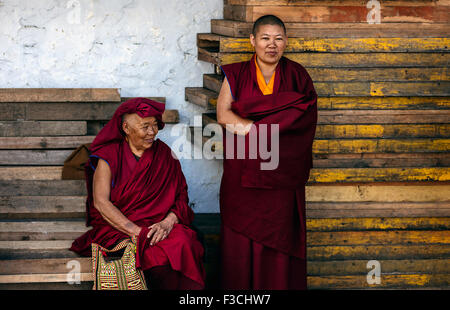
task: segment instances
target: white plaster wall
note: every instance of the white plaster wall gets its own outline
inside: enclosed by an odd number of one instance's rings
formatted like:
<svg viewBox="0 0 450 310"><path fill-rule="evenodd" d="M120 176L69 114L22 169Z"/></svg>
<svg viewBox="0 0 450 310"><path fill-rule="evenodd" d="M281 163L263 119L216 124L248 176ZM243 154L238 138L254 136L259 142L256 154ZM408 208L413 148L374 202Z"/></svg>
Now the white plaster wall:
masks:
<svg viewBox="0 0 450 310"><path fill-rule="evenodd" d="M0 88L34 87L39 88L120 88L122 97L151 96L166 96L166 109L179 109L181 123L192 124L194 115L200 115L201 109L184 100L184 88L192 86L202 86L202 74L214 72L212 65L197 60L196 34L210 32L210 19L222 18L223 0L0 0ZM190 200L195 212L219 212L218 193L222 171L221 161L180 159L188 183ZM170 132L174 125L167 125L158 137L170 145L179 137L171 137Z"/></svg>

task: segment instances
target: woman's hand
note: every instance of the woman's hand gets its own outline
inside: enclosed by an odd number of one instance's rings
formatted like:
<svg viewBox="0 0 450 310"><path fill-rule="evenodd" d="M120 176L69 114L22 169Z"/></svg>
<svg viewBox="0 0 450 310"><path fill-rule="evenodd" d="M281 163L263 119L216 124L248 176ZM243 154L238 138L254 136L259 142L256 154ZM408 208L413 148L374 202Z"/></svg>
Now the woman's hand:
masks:
<svg viewBox="0 0 450 310"><path fill-rule="evenodd" d="M165 218L165 219L148 227L150 230L148 234L147 233L147 238L151 238L150 245L154 245L159 242L165 239L169 234L173 228L174 224L178 223L178 219L176 215L172 212L170 212Z"/></svg>

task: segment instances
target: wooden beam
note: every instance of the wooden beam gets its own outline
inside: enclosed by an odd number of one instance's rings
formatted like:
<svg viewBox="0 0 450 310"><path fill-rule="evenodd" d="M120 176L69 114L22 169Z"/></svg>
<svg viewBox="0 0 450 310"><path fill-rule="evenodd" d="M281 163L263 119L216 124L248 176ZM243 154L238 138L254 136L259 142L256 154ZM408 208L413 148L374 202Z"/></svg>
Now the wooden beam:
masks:
<svg viewBox="0 0 450 310"><path fill-rule="evenodd" d="M0 88L0 102L104 102L102 101L111 102L120 102L120 95L118 89L112 88Z"/></svg>

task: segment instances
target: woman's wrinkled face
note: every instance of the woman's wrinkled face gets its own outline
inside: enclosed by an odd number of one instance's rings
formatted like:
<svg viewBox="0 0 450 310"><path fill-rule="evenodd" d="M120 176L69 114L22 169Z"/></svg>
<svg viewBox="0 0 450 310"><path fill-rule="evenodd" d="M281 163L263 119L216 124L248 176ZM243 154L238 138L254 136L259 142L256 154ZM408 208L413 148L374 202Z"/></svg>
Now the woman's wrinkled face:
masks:
<svg viewBox="0 0 450 310"><path fill-rule="evenodd" d="M259 60L267 64L275 64L279 61L282 56L287 45L287 37L282 27L278 25L260 25L257 30L256 35L251 34L250 39L251 43L255 49L255 52Z"/></svg>
<svg viewBox="0 0 450 310"><path fill-rule="evenodd" d="M150 117L142 118L136 114L130 114L125 116L122 126L123 130L127 136L128 142L132 144L137 150L145 150L151 147L153 143L158 132L158 124L157 120L154 116Z"/></svg>

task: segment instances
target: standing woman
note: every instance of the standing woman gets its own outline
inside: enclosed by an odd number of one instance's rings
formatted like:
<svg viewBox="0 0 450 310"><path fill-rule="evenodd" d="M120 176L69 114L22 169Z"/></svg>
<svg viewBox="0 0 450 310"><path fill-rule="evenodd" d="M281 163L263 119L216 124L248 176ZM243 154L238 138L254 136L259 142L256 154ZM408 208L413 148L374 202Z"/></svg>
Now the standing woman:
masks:
<svg viewBox="0 0 450 310"><path fill-rule="evenodd" d="M287 36L284 24L277 16L267 15L259 18L254 24L250 40L255 50L252 60L221 66L225 76L218 99L217 110L217 120L224 128L224 169L220 191L221 227L221 284L223 289L306 289L306 242L305 187L312 164L312 147L317 121L317 96L310 76L302 65L283 57L283 53L287 45ZM258 153L257 158L251 157L248 152L256 150L249 137L258 137L259 150L263 134L267 130L271 155L278 154L276 168L262 169L262 164L267 163L267 158ZM246 150L245 158L235 156L237 147L230 149L229 144L244 138Z"/></svg>

